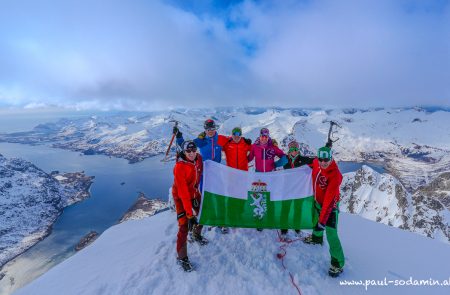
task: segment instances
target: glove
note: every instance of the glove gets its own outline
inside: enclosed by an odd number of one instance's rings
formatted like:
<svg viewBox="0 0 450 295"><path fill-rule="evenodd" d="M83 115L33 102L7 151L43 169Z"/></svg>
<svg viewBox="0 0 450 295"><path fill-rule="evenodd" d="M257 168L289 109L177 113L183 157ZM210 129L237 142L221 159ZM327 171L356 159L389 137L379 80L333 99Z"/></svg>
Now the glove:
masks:
<svg viewBox="0 0 450 295"><path fill-rule="evenodd" d="M176 136L176 138L181 138L182 136L182 132L179 131L178 127L174 126L173 129L173 134L177 135Z"/></svg>
<svg viewBox="0 0 450 295"><path fill-rule="evenodd" d="M332 148L332 141L330 140L329 139L325 145L326 147L331 148Z"/></svg>
<svg viewBox="0 0 450 295"><path fill-rule="evenodd" d="M248 138L243 138L245 142L247 145L251 145L252 144L252 140Z"/></svg>
<svg viewBox="0 0 450 295"><path fill-rule="evenodd" d="M325 229L325 225L324 225L319 222L318 222L316 226L314 227L314 231L323 231Z"/></svg>
<svg viewBox="0 0 450 295"><path fill-rule="evenodd" d="M188 231L191 232L198 224L198 222L196 216L191 216L193 217L188 218Z"/></svg>
<svg viewBox="0 0 450 295"><path fill-rule="evenodd" d="M286 156L282 156L279 160L275 162L275 167L281 167L288 163L288 160Z"/></svg>
<svg viewBox="0 0 450 295"><path fill-rule="evenodd" d="M205 132L201 132L198 136L199 139L204 139L206 137L206 133Z"/></svg>

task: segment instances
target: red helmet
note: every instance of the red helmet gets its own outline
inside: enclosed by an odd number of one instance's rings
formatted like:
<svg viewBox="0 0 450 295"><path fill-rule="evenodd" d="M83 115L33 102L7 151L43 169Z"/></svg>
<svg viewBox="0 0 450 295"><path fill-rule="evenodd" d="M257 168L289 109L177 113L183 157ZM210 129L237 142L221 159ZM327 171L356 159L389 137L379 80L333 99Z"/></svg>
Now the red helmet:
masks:
<svg viewBox="0 0 450 295"><path fill-rule="evenodd" d="M212 119L207 119L204 123L204 129L206 130L210 129L214 129L214 130L216 129L216 125L214 120Z"/></svg>

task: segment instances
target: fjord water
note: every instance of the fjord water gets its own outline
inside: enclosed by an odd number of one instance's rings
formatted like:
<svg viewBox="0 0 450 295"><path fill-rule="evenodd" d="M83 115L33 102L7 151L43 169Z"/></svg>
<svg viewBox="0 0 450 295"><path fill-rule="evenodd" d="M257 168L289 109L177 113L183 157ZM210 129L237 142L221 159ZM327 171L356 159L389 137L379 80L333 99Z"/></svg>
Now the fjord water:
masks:
<svg viewBox="0 0 450 295"><path fill-rule="evenodd" d="M139 192L144 192L149 198L156 198L167 199L168 190L172 183L172 174L173 162L165 163L161 162L161 157L154 157L135 164L128 164L127 160L100 155L81 156L80 153L53 148L46 146L36 146L6 143L0 143L0 153L8 158L19 157L31 162L48 173L54 170L65 172L83 171L90 176L95 176L94 182L91 187L91 198L66 208L56 222L50 235L23 254L3 267L3 272L7 274L0 282L0 294L8 294L13 290L29 282L74 253L74 247L82 237L92 230L100 233L116 223L137 198Z"/></svg>

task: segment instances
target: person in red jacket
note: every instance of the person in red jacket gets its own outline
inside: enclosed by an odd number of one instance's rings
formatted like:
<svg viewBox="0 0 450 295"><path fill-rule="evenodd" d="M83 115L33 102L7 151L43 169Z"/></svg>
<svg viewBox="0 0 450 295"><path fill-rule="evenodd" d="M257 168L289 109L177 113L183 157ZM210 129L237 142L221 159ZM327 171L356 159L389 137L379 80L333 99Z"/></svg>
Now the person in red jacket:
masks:
<svg viewBox="0 0 450 295"><path fill-rule="evenodd" d="M323 244L324 229L326 232L327 240L330 247L331 265L328 272L330 276L337 277L343 270L345 259L341 243L337 233L338 217L339 211L338 206L340 198L340 187L342 180L342 176L336 163L332 157L332 152L330 148L326 146L318 149L318 158L314 159L312 166L312 174L313 188L315 200L315 207L319 215L317 224L313 230L312 235L305 237L304 242L310 244Z"/></svg>
<svg viewBox="0 0 450 295"><path fill-rule="evenodd" d="M189 272L193 270L193 267L189 260L187 253L187 240L188 232L192 232L192 239L202 245L209 243L201 234L202 226L198 224L196 216L200 208L201 195L199 189L200 180L203 170L203 164L201 155L197 153L197 147L193 141L185 141L182 145L182 153L180 153L174 168L174 183L172 189L172 193L176 210L179 228L177 238L176 250L178 255L177 262L185 271Z"/></svg>
<svg viewBox="0 0 450 295"><path fill-rule="evenodd" d="M232 135L230 136L219 135L217 144L222 147L222 151L225 153L227 166L244 171L248 171L248 155L251 149L251 140L244 137L242 137L242 130L239 126L232 129ZM239 217L242 213L244 209L244 204L241 206L235 206L234 212L226 211L225 214L231 218L235 218ZM225 227L221 227L222 233L228 233L229 229ZM222 209L227 210L227 207Z"/></svg>
<svg viewBox="0 0 450 295"><path fill-rule="evenodd" d="M242 137L242 130L239 126L232 129L232 133L231 137L220 135L219 134L218 143L222 147L222 151L225 152L227 166L237 169L241 170L248 171L248 153L250 152L252 143L250 139Z"/></svg>

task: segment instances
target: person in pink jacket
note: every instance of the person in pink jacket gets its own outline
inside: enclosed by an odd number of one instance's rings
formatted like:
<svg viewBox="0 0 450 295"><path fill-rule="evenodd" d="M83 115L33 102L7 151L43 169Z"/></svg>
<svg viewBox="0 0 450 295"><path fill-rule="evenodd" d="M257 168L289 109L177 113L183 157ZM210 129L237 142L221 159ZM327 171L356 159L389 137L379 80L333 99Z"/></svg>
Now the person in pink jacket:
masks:
<svg viewBox="0 0 450 295"><path fill-rule="evenodd" d="M275 170L275 156L281 159L287 159L283 151L273 144L272 140L270 137L269 130L266 128L262 128L260 132L260 136L251 147L250 153L248 157L249 162L255 159L255 168L256 172L269 172Z"/></svg>

